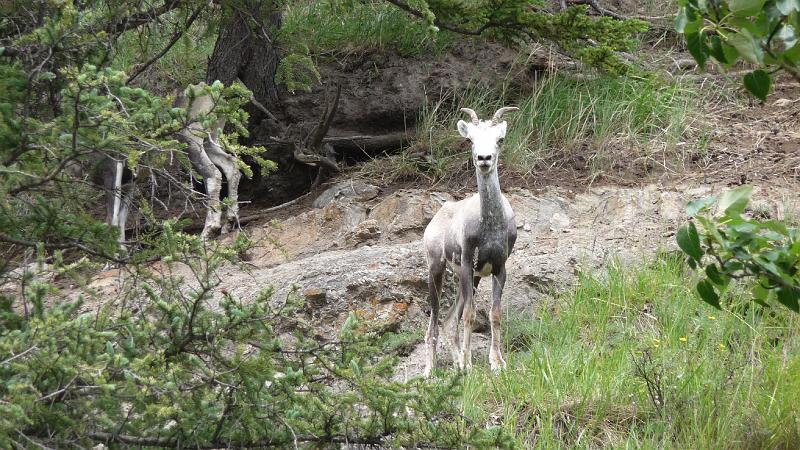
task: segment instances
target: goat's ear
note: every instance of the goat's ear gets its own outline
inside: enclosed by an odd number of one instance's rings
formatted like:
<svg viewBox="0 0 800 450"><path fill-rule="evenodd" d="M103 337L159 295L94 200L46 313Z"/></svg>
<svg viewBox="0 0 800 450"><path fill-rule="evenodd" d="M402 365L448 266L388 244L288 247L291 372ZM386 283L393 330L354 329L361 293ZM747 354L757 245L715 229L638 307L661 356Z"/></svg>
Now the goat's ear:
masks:
<svg viewBox="0 0 800 450"><path fill-rule="evenodd" d="M467 138L469 137L468 128L468 123L462 120L459 120L457 124L457 128L459 133L462 137Z"/></svg>
<svg viewBox="0 0 800 450"><path fill-rule="evenodd" d="M498 134L498 139L502 139L505 138L507 129L507 123L508 122L504 121L494 126L497 130Z"/></svg>

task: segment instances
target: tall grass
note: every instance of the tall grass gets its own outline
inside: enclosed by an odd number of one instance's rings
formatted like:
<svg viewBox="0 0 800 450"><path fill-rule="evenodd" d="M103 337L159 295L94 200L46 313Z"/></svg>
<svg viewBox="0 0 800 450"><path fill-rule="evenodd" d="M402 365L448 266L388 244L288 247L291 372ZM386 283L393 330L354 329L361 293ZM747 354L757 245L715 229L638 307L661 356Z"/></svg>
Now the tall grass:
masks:
<svg viewBox="0 0 800 450"><path fill-rule="evenodd" d="M570 447L719 448L795 448L800 439L800 320L786 309L763 314L749 307L748 295L739 289L729 294L733 308L719 312L697 300L692 291L692 277L678 258L664 257L641 267L612 266L601 276L583 275L574 289L543 301L532 318L511 318L505 339L510 368L496 378L482 368L469 373L464 391L464 413L472 420L498 424L516 437L519 447L564 448Z"/></svg>
<svg viewBox="0 0 800 450"><path fill-rule="evenodd" d="M447 100L424 110L418 125L418 138L425 143L434 159L452 157L455 150L463 150L456 144L459 139L454 130L456 121L464 116L457 110L464 105L475 109L481 117L488 117L500 106L512 104L520 107L520 111L508 115L509 131L504 143L501 157L506 165L522 171L528 171L544 164L548 166L579 157L587 161L593 170L602 171L622 160L645 158L655 153L678 151L676 144L683 136L691 120L695 102L695 94L690 86L679 81L669 82L600 76L587 80L579 80L556 73L536 83L529 93L514 98L506 93L475 86L460 93L455 93Z"/></svg>
<svg viewBox="0 0 800 450"><path fill-rule="evenodd" d="M329 53L342 54L355 53L373 50L381 51L392 50L406 56L441 53L456 42L457 38L454 34L444 31L432 34L425 23L412 17L398 8L383 1L341 2L325 0L321 1L304 1L288 3L279 37L288 47L297 48L304 46L313 54Z"/></svg>

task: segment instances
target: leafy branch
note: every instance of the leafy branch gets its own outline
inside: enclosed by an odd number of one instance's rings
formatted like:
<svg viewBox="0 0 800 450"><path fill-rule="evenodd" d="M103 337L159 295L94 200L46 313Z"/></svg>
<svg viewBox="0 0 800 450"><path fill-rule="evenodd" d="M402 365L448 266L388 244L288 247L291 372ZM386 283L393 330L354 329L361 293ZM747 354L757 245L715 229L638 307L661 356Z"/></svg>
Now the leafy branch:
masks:
<svg viewBox="0 0 800 450"><path fill-rule="evenodd" d="M719 309L721 296L732 280L739 279L754 280L751 292L755 303L767 307L773 299L795 312L800 312L800 231L775 220L759 220L747 218L744 214L752 193L752 187L745 185L725 193L718 199L708 198L691 202L687 205L686 212L693 219L681 227L676 235L679 248L686 254L690 266L703 272L696 286L697 293L702 300ZM712 208L716 204L722 215L712 216ZM699 231L694 222L701 224Z"/></svg>
<svg viewBox="0 0 800 450"><path fill-rule="evenodd" d="M675 19L675 30L685 35L688 50L702 69L710 57L717 61L721 66L728 68L740 60L753 64L758 67L743 77L744 86L749 92L762 101L768 96L772 83L772 75L779 71L785 72L800 82L800 46L797 41L800 28L800 3L796 0L743 0L715 1L679 0L680 8Z"/></svg>

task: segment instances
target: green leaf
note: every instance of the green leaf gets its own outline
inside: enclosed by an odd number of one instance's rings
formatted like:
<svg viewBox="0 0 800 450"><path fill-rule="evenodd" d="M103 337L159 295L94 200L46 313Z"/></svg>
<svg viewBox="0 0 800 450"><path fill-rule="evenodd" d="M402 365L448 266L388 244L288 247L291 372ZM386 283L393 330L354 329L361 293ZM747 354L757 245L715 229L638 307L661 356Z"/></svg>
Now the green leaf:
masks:
<svg viewBox="0 0 800 450"><path fill-rule="evenodd" d="M771 85L771 77L766 71L759 69L745 75L744 78L744 84L747 90L762 101L765 101L767 96L769 93Z"/></svg>
<svg viewBox="0 0 800 450"><path fill-rule="evenodd" d="M761 9L765 2L765 0L730 0L729 5L730 11L736 15L741 17L745 17L757 14Z"/></svg>
<svg viewBox="0 0 800 450"><path fill-rule="evenodd" d="M43 71L38 74L38 79L44 81L51 81L55 79L56 77L55 73L48 71Z"/></svg>
<svg viewBox="0 0 800 450"><path fill-rule="evenodd" d="M685 210L686 214L690 217L694 217L698 213L706 209L717 200L713 197L706 197L706 198L690 201L687 205Z"/></svg>
<svg viewBox="0 0 800 450"><path fill-rule="evenodd" d="M758 225L742 219L736 219L729 222L728 229L734 231L739 234L748 234L753 233L759 229Z"/></svg>
<svg viewBox="0 0 800 450"><path fill-rule="evenodd" d="M714 288L712 284L707 280L702 280L696 284L696 289L701 299L712 306L718 309L722 309L719 301L719 297Z"/></svg>
<svg viewBox="0 0 800 450"><path fill-rule="evenodd" d="M719 204L727 216L734 217L738 217L745 209L750 199L753 187L749 185L742 185L742 186L726 192L720 197Z"/></svg>
<svg viewBox="0 0 800 450"><path fill-rule="evenodd" d="M760 39L756 39L747 29L741 29L739 32L728 38L727 42L734 47L735 47L741 57L748 62L756 64L762 64L764 60L764 51L760 44Z"/></svg>
<svg viewBox="0 0 800 450"><path fill-rule="evenodd" d="M729 278L720 273L716 265L712 263L706 267L705 272L709 279L715 284L721 287L728 285Z"/></svg>
<svg viewBox="0 0 800 450"><path fill-rule="evenodd" d="M790 25L782 25L778 33L776 33L776 37L781 40L784 44L784 49L789 49L795 46L797 42L797 37L794 28Z"/></svg>
<svg viewBox="0 0 800 450"><path fill-rule="evenodd" d="M752 288L751 292L755 300L761 304L765 305L770 293L770 290L763 286L759 280Z"/></svg>
<svg viewBox="0 0 800 450"><path fill-rule="evenodd" d="M740 55L738 50L733 46L723 41L722 45L722 49L725 55L726 60L729 67L736 62Z"/></svg>
<svg viewBox="0 0 800 450"><path fill-rule="evenodd" d="M782 222L774 220L768 220L761 223L762 226L779 234L784 236L788 236L789 232L785 224Z"/></svg>
<svg viewBox="0 0 800 450"><path fill-rule="evenodd" d="M800 0L776 0L775 5L780 12L784 15L788 15L794 11L800 11Z"/></svg>
<svg viewBox="0 0 800 450"><path fill-rule="evenodd" d="M701 248L698 234L695 226L693 222L689 222L681 227L678 232L676 238L677 238L677 242L681 250L697 262L699 262L703 253Z"/></svg>
<svg viewBox="0 0 800 450"><path fill-rule="evenodd" d="M791 66L797 66L800 59L800 45L796 45L783 52L780 56L781 60L787 63Z"/></svg>
<svg viewBox="0 0 800 450"><path fill-rule="evenodd" d="M761 269L772 274L777 277L781 278L786 284L791 284L795 282L790 275L786 273L783 269L776 264L770 261L763 255L758 255L753 258L753 261L760 266Z"/></svg>
<svg viewBox="0 0 800 450"><path fill-rule="evenodd" d="M800 300L800 289L793 287L783 287L776 289L777 298L779 302L793 311L797 313L800 312L800 302L797 301Z"/></svg>
<svg viewBox="0 0 800 450"><path fill-rule="evenodd" d="M720 63L724 64L728 63L727 57L722 47L722 40L718 35L714 35L710 37L711 45L709 49L710 54Z"/></svg>
<svg viewBox="0 0 800 450"><path fill-rule="evenodd" d="M686 25L692 21L689 17L690 13L685 6L681 6L674 20L674 26L676 31L681 34L685 32Z"/></svg>
<svg viewBox="0 0 800 450"><path fill-rule="evenodd" d="M709 52L702 35L696 31L685 35L686 37L687 47L690 53L697 62L700 68L703 69Z"/></svg>

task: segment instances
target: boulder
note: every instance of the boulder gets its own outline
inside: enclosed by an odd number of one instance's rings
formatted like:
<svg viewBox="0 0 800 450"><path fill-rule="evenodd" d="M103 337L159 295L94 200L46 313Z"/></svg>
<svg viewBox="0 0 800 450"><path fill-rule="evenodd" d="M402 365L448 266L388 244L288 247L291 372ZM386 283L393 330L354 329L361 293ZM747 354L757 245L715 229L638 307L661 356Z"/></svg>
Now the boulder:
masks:
<svg viewBox="0 0 800 450"><path fill-rule="evenodd" d="M313 208L323 208L336 199L349 198L358 201L365 202L378 196L380 190L375 186L359 180L347 180L338 183L327 189L314 200L312 204Z"/></svg>

